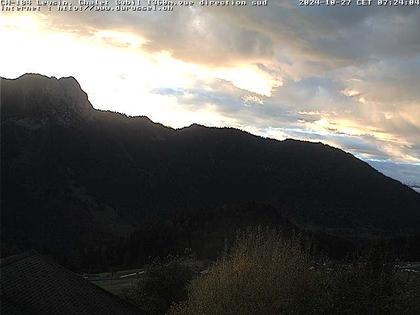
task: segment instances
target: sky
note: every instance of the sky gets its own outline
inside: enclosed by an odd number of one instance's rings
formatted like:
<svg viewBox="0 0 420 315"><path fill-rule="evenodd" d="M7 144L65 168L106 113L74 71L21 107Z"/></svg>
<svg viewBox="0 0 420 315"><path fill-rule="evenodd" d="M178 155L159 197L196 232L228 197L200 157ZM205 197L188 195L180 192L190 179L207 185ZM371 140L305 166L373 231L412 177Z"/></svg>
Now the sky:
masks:
<svg viewBox="0 0 420 315"><path fill-rule="evenodd" d="M411 185L420 185L420 32L420 7L377 7L362 7L355 4L345 7L301 7L298 0L271 0L267 6L221 7L203 7L197 3L191 7L177 7L171 12L59 12L54 9L37 12L0 12L0 76L12 79L29 72L58 77L74 76L79 82L95 108L112 110L131 115L145 115L157 122L176 128L196 123L212 126L227 126L239 128L261 136L279 139L292 138L325 143L338 147L366 161L387 175Z"/></svg>

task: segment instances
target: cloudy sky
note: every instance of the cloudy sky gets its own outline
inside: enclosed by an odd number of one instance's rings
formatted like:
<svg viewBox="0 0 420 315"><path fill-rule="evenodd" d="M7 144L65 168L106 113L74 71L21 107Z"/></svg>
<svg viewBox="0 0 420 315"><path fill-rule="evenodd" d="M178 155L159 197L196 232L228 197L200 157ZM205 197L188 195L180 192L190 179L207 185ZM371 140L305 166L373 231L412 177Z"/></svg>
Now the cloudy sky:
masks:
<svg viewBox="0 0 420 315"><path fill-rule="evenodd" d="M96 108L113 110L131 115L147 115L153 120L176 128L198 123L213 126L232 126L260 135L279 139L292 138L323 142L343 149L369 162L384 173L410 184L420 184L420 7L359 7L354 4L348 7L300 7L297 0L272 0L267 7L178 7L172 12L59 12L45 10L34 13L0 13L0 77L15 78L26 72L34 72L56 77L73 76L78 80Z"/></svg>

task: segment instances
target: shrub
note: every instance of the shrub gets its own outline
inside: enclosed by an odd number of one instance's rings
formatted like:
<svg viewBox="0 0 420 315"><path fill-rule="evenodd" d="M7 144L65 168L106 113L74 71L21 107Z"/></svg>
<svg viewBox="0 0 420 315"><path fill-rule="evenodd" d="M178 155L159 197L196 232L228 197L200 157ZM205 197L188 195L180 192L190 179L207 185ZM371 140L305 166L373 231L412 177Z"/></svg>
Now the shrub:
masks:
<svg viewBox="0 0 420 315"><path fill-rule="evenodd" d="M320 304L316 301L322 298L322 281L319 277L317 272L311 271L310 257L301 250L298 240L284 240L277 232L258 229L240 234L235 244L229 254L219 261L210 269L208 274L192 282L189 291L189 298L187 302L181 303L172 307L171 314L191 314L200 315L210 314L214 315L221 314L280 314L284 313L293 314L309 314Z"/></svg>
<svg viewBox="0 0 420 315"><path fill-rule="evenodd" d="M142 309L148 314L166 314L172 303L184 300L187 296L187 285L195 273L190 268L182 264L179 261L175 260L168 263L154 263L146 269L145 274L140 277L136 285L135 285L129 290L125 292L125 298Z"/></svg>
<svg viewBox="0 0 420 315"><path fill-rule="evenodd" d="M369 255L358 259L349 265L340 264L335 266L312 263L310 256L303 251L298 240L288 240L281 237L278 232L259 229L240 234L230 252L210 268L208 273L192 281L189 288L187 300L174 305L169 312L173 315L226 315L317 314L356 314L361 315L420 314L418 277L404 282L401 274L395 273L393 265L382 261L385 256Z"/></svg>
<svg viewBox="0 0 420 315"><path fill-rule="evenodd" d="M402 314L406 315L413 314L420 314L419 287L415 279L404 280L404 275L396 273L392 264L385 261L381 261L380 257L370 255L361 257L354 261L347 270L337 268L328 274L330 286L328 292L328 299L323 301L329 314L336 314L351 315L356 314L363 315Z"/></svg>

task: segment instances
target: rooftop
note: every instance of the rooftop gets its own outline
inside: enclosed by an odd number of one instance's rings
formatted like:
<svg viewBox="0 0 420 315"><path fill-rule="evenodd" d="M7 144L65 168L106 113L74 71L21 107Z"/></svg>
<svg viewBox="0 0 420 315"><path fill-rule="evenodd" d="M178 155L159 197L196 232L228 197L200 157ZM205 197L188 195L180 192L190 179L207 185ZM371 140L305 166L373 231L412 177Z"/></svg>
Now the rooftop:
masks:
<svg viewBox="0 0 420 315"><path fill-rule="evenodd" d="M22 314L56 314L103 315L107 314L130 315L138 315L143 313L124 301L89 282L79 275L57 264L47 257L39 254L33 250L23 254L9 257L1 260L0 264L1 276L0 280L1 290L1 314L7 315Z"/></svg>

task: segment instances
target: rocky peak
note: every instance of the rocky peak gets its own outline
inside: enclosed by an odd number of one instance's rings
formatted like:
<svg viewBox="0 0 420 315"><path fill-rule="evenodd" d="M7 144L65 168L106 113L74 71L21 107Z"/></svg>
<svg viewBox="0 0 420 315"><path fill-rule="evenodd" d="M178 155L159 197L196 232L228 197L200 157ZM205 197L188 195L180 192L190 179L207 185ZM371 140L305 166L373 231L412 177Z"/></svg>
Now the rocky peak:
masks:
<svg viewBox="0 0 420 315"><path fill-rule="evenodd" d="M55 123L62 125L70 125L75 122L81 121L85 121L93 119L94 111L86 93L82 90L78 82L72 77L67 77L58 79L54 77L48 77L36 74L26 74L14 80L1 78L1 88L2 120L12 119L17 120L26 119L29 117L44 120L53 118Z"/></svg>

